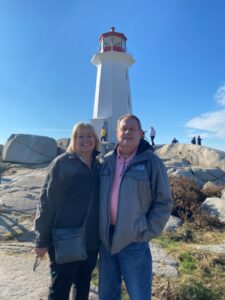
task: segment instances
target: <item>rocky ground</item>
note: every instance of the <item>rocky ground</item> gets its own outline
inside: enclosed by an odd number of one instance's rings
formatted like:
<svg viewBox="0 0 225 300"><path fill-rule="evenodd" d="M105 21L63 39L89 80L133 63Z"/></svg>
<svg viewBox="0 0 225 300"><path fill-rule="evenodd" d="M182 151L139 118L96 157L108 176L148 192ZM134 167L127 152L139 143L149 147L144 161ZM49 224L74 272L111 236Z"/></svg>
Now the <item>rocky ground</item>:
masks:
<svg viewBox="0 0 225 300"><path fill-rule="evenodd" d="M35 299L46 299L46 293L49 281L47 262L45 261L42 262L36 272L33 272L32 267L34 260L34 256L32 252L32 243L19 243L14 242L12 243L1 243L0 246L1 263L0 266L0 300L15 299L22 299L26 300Z"/></svg>
<svg viewBox="0 0 225 300"><path fill-rule="evenodd" d="M33 266L35 258L33 251L33 246L31 242L15 242L1 242L0 247L1 262L0 267L0 300L17 299L25 300L36 299L46 299L49 281L49 276L48 261L47 257L41 261L35 272L33 270ZM164 251L156 246L154 246L152 253L154 260L154 273L170 276L177 276L176 263L172 257L168 257ZM98 296L92 292L89 299L98 299ZM96 288L92 286L92 290L96 291Z"/></svg>
<svg viewBox="0 0 225 300"><path fill-rule="evenodd" d="M17 300L46 299L47 291L49 280L48 259L43 260L35 273L32 269L35 257L33 251L33 243L34 237L33 226L33 222L41 186L47 170L47 165L34 165L1 163L0 169L5 169L1 179L0 188L0 253L1 257L0 270L0 300L19 299ZM224 182L225 174L223 165L220 164L221 169L218 169L218 165L214 164L213 168L207 165L204 170L199 171L200 167L197 161L198 173L188 160L183 148L179 149L180 158L172 153L173 148L170 152L163 153L163 148L161 154L167 167L169 173L183 172L185 176L198 176L198 180L202 186L209 180L217 183ZM165 250L155 243L151 243L151 248L153 260L153 268L154 274L161 276L174 277L178 276L177 263ZM209 245L205 246L199 245L199 251L210 251L224 253L225 249L225 243L218 245ZM91 293L89 299L98 299L96 293ZM193 157L194 150L189 149L189 156ZM171 152L171 156L167 154ZM224 156L222 160L224 163Z"/></svg>
<svg viewBox="0 0 225 300"><path fill-rule="evenodd" d="M0 300L17 299L25 300L36 299L46 299L47 291L49 281L48 258L43 260L35 273L32 269L35 258L33 251L33 242L34 238L33 223L36 207L41 186L47 170L47 166L32 166L8 164L4 166L7 170L4 172L0 186L0 253L1 257L0 272ZM168 256L166 252L158 245L152 243L153 266L155 274L170 276L177 276L176 262L173 258ZM90 299L97 299L96 293L90 293Z"/></svg>

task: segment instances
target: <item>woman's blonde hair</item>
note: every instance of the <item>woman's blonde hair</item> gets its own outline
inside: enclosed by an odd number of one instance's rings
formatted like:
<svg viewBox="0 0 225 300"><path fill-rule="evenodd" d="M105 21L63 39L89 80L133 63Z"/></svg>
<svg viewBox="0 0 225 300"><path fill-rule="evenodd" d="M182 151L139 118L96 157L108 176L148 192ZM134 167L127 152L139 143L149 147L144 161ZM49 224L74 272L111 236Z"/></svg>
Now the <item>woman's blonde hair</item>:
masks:
<svg viewBox="0 0 225 300"><path fill-rule="evenodd" d="M78 133L79 130L82 129L86 129L90 131L93 135L95 140L95 150L99 150L99 148L100 144L99 139L94 128L91 124L82 122L75 124L72 130L71 136L70 143L66 151L67 152L72 153L76 151L75 143Z"/></svg>

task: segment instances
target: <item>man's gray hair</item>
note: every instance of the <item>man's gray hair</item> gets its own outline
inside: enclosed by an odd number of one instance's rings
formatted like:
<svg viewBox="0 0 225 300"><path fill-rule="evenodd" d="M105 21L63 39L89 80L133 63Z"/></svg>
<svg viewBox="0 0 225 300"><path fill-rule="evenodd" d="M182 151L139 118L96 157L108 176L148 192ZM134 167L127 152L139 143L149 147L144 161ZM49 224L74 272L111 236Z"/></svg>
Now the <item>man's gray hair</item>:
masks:
<svg viewBox="0 0 225 300"><path fill-rule="evenodd" d="M123 115L118 119L117 124L117 129L119 128L120 124L120 123L123 119L127 119L131 118L136 120L140 131L141 129L142 131L142 127L140 119L136 116L131 114L125 114L127 115Z"/></svg>

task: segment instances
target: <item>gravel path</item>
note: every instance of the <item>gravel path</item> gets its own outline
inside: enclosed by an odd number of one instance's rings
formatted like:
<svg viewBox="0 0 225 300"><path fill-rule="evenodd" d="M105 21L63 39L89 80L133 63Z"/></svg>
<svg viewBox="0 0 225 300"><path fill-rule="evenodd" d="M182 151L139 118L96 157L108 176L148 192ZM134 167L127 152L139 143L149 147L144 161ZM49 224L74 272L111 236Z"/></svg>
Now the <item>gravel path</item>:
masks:
<svg viewBox="0 0 225 300"><path fill-rule="evenodd" d="M0 244L0 253L1 257L0 272L0 300L19 299L23 300L40 299L46 299L46 293L49 283L48 264L47 259L43 261L36 272L32 270L34 259L34 255L31 249L31 244L23 245L23 251L21 251L21 246L17 244L13 243L13 244L4 245Z"/></svg>
<svg viewBox="0 0 225 300"><path fill-rule="evenodd" d="M24 300L45 300L47 296L47 292L49 283L49 269L47 257L42 261L35 272L33 272L34 255L32 242L0 242L0 249L1 262L0 267L0 300L7 300L11 299ZM154 274L172 277L177 276L176 263L172 257L169 257L167 253L160 247L154 244L155 245L151 245L151 249L153 257L153 270ZM90 293L90 299L96 300L99 298L94 294Z"/></svg>
<svg viewBox="0 0 225 300"><path fill-rule="evenodd" d="M11 299L24 300L47 300L47 294L50 277L49 274L48 258L43 259L35 272L33 272L34 254L33 255L32 243L0 243L0 255L1 259L0 270L0 300L7 300ZM99 298L94 294L90 293L89 300L96 300Z"/></svg>

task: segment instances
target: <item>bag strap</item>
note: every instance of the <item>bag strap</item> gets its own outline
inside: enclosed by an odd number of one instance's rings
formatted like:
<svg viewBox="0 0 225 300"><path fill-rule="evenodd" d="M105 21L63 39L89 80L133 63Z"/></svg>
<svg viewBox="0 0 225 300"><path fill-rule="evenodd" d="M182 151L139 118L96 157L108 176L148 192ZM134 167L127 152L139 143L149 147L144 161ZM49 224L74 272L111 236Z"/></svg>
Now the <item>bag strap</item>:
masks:
<svg viewBox="0 0 225 300"><path fill-rule="evenodd" d="M93 187L91 197L90 203L89 204L87 213L85 217L84 222L82 226L82 228L84 228L85 229L89 215L90 215L90 212L92 205L95 194L95 183L93 183ZM61 200L59 203L59 208L60 206L61 205L63 201ZM80 156L76 154L77 157L83 161ZM94 177L93 180L94 182Z"/></svg>
<svg viewBox="0 0 225 300"><path fill-rule="evenodd" d="M91 198L88 209L87 213L85 217L84 224L83 222L82 228L84 228L84 230L87 224L87 221L90 214L90 212L92 205L95 193L95 184L93 184L92 195L91 193ZM77 153L76 154L83 163L86 164L82 157L82 156ZM92 161L92 163L96 163L94 162ZM93 180L94 182L94 179Z"/></svg>
<svg viewBox="0 0 225 300"><path fill-rule="evenodd" d="M85 228L87 224L88 218L90 214L91 209L93 202L95 194L95 184L94 182L91 196L91 198L88 209L87 213L85 217L84 223L83 223L82 227Z"/></svg>

